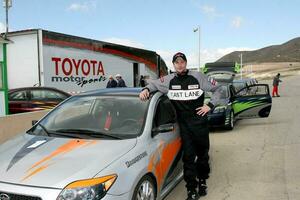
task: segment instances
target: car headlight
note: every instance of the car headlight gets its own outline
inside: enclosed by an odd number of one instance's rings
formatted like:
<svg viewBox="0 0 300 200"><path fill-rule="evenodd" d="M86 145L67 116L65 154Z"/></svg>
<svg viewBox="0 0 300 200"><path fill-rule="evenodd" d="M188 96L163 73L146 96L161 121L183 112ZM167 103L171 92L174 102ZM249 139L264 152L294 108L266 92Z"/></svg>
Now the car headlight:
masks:
<svg viewBox="0 0 300 200"><path fill-rule="evenodd" d="M117 175L110 175L103 177L76 181L67 185L59 195L56 200L99 200L103 198L114 183L117 178Z"/></svg>
<svg viewBox="0 0 300 200"><path fill-rule="evenodd" d="M213 113L221 113L226 111L226 106L222 106L214 108Z"/></svg>

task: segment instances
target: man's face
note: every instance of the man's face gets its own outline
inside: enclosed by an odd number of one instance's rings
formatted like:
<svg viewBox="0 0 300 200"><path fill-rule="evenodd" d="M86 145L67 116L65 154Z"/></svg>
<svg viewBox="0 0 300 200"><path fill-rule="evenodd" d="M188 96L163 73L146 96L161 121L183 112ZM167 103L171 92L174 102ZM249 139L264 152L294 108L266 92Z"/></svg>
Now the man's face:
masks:
<svg viewBox="0 0 300 200"><path fill-rule="evenodd" d="M177 58L173 64L175 69L177 73L181 73L185 71L186 71L187 62L181 58L179 58L181 57Z"/></svg>

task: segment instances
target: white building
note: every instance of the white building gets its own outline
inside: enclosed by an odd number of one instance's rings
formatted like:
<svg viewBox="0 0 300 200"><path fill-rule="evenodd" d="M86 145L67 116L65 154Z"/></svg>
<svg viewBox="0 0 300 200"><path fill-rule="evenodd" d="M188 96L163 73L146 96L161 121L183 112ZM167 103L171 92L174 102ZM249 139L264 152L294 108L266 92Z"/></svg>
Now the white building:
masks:
<svg viewBox="0 0 300 200"><path fill-rule="evenodd" d="M69 92L82 91L86 91L94 89L105 88L109 75L121 74L128 87L133 87L138 86L138 82L140 75L145 75L153 78L157 78L161 75L167 74L167 68L165 63L156 52L130 47L74 36L38 29L10 32L7 37L13 42L7 46L7 52L8 84L9 89L21 87L38 86L43 86L54 87Z"/></svg>

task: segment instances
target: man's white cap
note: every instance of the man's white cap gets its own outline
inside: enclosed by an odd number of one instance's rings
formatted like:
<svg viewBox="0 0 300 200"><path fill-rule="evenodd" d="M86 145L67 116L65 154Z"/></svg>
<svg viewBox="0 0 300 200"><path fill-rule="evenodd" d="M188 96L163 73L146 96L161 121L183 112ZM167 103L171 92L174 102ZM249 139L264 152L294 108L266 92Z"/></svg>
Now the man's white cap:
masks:
<svg viewBox="0 0 300 200"><path fill-rule="evenodd" d="M116 74L115 77L121 77L121 75L120 74Z"/></svg>

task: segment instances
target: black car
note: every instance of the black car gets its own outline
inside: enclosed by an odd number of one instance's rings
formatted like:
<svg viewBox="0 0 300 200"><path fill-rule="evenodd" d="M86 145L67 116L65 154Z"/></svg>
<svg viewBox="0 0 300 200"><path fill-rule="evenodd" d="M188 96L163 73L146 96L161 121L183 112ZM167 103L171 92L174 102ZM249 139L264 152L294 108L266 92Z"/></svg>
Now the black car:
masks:
<svg viewBox="0 0 300 200"><path fill-rule="evenodd" d="M53 108L61 102L71 96L71 95L63 91L59 90L55 88L45 87L25 87L23 88L11 89L8 94L9 98L9 113L11 114L27 112L44 110L47 109L51 109Z"/></svg>
<svg viewBox="0 0 300 200"><path fill-rule="evenodd" d="M208 115L209 123L210 127L224 127L225 129L232 130L234 127L235 121L239 119L252 118L261 118L268 117L271 111L272 101L269 90L269 86L266 84L247 84L240 88L235 88L235 73L229 68L227 72L225 67L220 71L214 69L211 71L208 70L207 73L208 77L217 81L221 88L222 86L221 102L218 106L209 112ZM210 98L211 94L206 92L206 101L208 102ZM243 84L246 82L242 82Z"/></svg>

